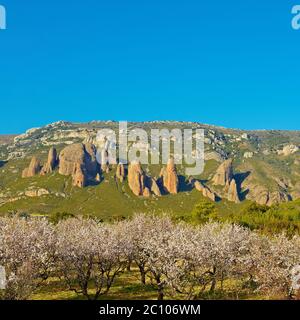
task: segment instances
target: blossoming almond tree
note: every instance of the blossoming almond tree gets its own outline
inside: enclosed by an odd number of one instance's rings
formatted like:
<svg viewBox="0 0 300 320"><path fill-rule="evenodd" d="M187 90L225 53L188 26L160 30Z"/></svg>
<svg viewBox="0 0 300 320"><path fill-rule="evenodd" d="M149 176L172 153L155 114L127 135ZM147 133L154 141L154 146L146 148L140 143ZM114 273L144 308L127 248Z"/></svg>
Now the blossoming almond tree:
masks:
<svg viewBox="0 0 300 320"><path fill-rule="evenodd" d="M239 279L245 277L250 270L244 266L248 263L250 256L250 248L255 238L252 233L248 230L238 226L229 224L208 223L200 227L196 228L185 226L178 226L172 241L173 245L172 252L176 252L176 256L172 263L168 263L168 269L167 273L168 283L175 292L185 295L187 299L198 299L208 286L211 293L215 290L217 284L220 283L221 290L226 279Z"/></svg>
<svg viewBox="0 0 300 320"><path fill-rule="evenodd" d="M148 231L143 240L143 249L140 253L143 260L146 261L146 267L148 271L148 275L152 283L156 285L158 296L158 300L163 300L165 294L165 290L167 286L167 275L168 265L173 263L176 258L176 253L173 249L174 245L174 233L175 227L171 220L167 217L160 218L156 217L152 217L151 219L149 231Z"/></svg>
<svg viewBox="0 0 300 320"><path fill-rule="evenodd" d="M69 289L84 296L90 300L99 298L99 296L107 293L111 287L116 276L123 271L127 264L126 255L126 242L123 236L119 232L119 228L116 226L103 225L99 224L93 219L73 218L60 222L57 226L58 241L57 244L57 251L60 269L64 279Z"/></svg>
<svg viewBox="0 0 300 320"><path fill-rule="evenodd" d="M147 263L149 258L145 252L145 246L149 238L151 238L150 232L154 224L155 224L153 216L148 216L144 214L138 214L133 217L130 221L123 223L124 230L129 238L132 245L132 251L130 251L130 255L128 258L129 261L133 261L138 267L140 272L141 282L142 284L146 284L146 276L149 271Z"/></svg>
<svg viewBox="0 0 300 320"><path fill-rule="evenodd" d="M0 218L0 265L4 266L6 273L6 286L1 295L3 299L15 300L28 298L31 294L41 283L41 281L47 279L54 266L56 239L54 229L46 220L36 219L21 219L17 217L11 218Z"/></svg>
<svg viewBox="0 0 300 320"><path fill-rule="evenodd" d="M161 300L168 294L176 294L185 299L198 299L208 292L212 293L217 289L223 289L223 283L227 280L244 284L250 283L256 285L250 288L272 296L297 297L294 270L300 266L300 236L290 239L283 235L267 237L237 225L226 223L209 223L196 227L181 223L175 224L168 216L137 215L130 220L108 224L100 223L93 219L71 218L61 221L55 226L40 218L27 219L15 217L9 218L0 218L0 265L5 267L7 278L5 290L0 290L0 298L9 299L27 299L42 282L50 276L58 276L65 282L69 289L91 300L108 293L116 278L131 262L136 263L140 271L142 283L146 283L148 279L157 291L157 298Z"/></svg>
<svg viewBox="0 0 300 320"><path fill-rule="evenodd" d="M292 271L295 267L300 265L300 240L299 236L295 236L291 239L288 239L285 235L281 234L270 239L268 238L264 238L264 242L261 246L253 248L252 256L255 262L255 277L259 285L259 290L270 295L277 295L292 296L295 292L294 288L292 288Z"/></svg>

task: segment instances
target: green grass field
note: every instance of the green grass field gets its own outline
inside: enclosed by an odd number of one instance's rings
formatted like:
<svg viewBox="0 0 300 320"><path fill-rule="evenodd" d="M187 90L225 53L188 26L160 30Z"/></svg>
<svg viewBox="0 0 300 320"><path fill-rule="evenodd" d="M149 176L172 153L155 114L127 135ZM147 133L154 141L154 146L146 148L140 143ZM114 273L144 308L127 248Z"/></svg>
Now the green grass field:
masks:
<svg viewBox="0 0 300 320"><path fill-rule="evenodd" d="M137 268L132 267L130 271L126 271L119 276L116 280L108 294L100 297L103 300L157 300L157 292L155 286L151 284L150 279L147 279L146 286L140 282L140 276ZM279 299L283 297L270 297L258 295L255 295L245 288L241 282L228 281L223 285L223 289L217 287L214 293L210 293L209 290L204 292L200 299L226 299L237 300L243 299L248 300ZM64 284L57 278L49 278L37 292L30 297L31 300L84 300L86 299L83 295L78 295L74 292L68 290ZM185 298L180 295L173 294L167 291L164 299L177 300ZM92 287L90 292L93 292Z"/></svg>

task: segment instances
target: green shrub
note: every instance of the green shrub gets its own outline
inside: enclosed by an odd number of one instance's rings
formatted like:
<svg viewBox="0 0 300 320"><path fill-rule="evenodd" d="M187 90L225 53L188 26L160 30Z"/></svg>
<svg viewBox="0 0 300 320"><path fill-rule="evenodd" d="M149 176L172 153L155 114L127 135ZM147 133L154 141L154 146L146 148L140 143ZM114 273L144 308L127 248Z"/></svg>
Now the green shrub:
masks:
<svg viewBox="0 0 300 320"><path fill-rule="evenodd" d="M252 203L250 203L242 212L243 215L252 214L263 214L267 212L267 211L271 208L266 205L261 205L254 202Z"/></svg>
<svg viewBox="0 0 300 320"><path fill-rule="evenodd" d="M212 219L215 219L217 216L217 211L216 207L214 203L207 201L203 200L197 204L196 205L193 210L192 213L192 218L198 222L204 223Z"/></svg>
<svg viewBox="0 0 300 320"><path fill-rule="evenodd" d="M54 214L50 216L49 221L53 223L53 224L57 224L59 221L68 219L69 218L74 217L74 215L70 213L64 212L58 212L54 213Z"/></svg>

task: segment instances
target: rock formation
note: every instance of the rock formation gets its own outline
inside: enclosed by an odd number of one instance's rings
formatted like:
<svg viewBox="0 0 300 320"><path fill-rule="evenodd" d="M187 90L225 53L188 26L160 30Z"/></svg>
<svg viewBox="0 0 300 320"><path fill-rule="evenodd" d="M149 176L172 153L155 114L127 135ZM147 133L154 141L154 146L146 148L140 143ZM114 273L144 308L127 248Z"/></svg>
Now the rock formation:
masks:
<svg viewBox="0 0 300 320"><path fill-rule="evenodd" d="M125 179L125 168L123 164L121 163L119 164L118 165L116 171L116 178L120 180L120 182L123 182Z"/></svg>
<svg viewBox="0 0 300 320"><path fill-rule="evenodd" d="M128 182L129 186L133 193L137 196L141 196L144 194L145 184L145 179L146 177L144 172L139 162L133 162L129 165L128 170Z"/></svg>
<svg viewBox="0 0 300 320"><path fill-rule="evenodd" d="M39 189L34 189L26 190L25 192L25 196L30 197L40 197L45 195L49 195L50 193L47 189L41 188Z"/></svg>
<svg viewBox="0 0 300 320"><path fill-rule="evenodd" d="M101 153L101 168L102 172L109 173L110 171L108 155L108 151L105 149L103 149Z"/></svg>
<svg viewBox="0 0 300 320"><path fill-rule="evenodd" d="M72 175L74 172L77 165L77 163L79 163L83 164L85 161L85 149L83 144L73 144L69 146L68 146L62 150L59 156L59 173L62 175Z"/></svg>
<svg viewBox="0 0 300 320"><path fill-rule="evenodd" d="M254 154L253 152L245 152L243 156L245 159L249 159L253 158Z"/></svg>
<svg viewBox="0 0 300 320"><path fill-rule="evenodd" d="M197 180L198 181L194 181L194 186L198 191L202 192L203 196L206 197L215 202L216 201L216 197L215 193L211 191L208 187L204 185L199 181Z"/></svg>
<svg viewBox="0 0 300 320"><path fill-rule="evenodd" d="M290 197L289 196L286 192L281 191L277 191L275 192L270 192L269 195L269 201L267 203L268 206L270 206L272 205L290 201Z"/></svg>
<svg viewBox="0 0 300 320"><path fill-rule="evenodd" d="M215 151L211 151L209 152L205 152L204 157L204 159L205 161L214 160L218 162L223 162L225 160L223 155Z"/></svg>
<svg viewBox="0 0 300 320"><path fill-rule="evenodd" d="M233 172L232 159L228 159L221 164L217 170L217 171L212 180L214 185L218 185L227 187L228 189L233 178Z"/></svg>
<svg viewBox="0 0 300 320"><path fill-rule="evenodd" d="M214 201L219 197L237 202L245 198L267 206L300 198L300 132L260 131L251 132L230 130L215 127L205 126L205 159L211 163L219 162L217 171L211 175L210 164L200 178L210 180L206 183L196 182L194 178L190 179L186 190L191 189L192 185L206 197ZM60 174L72 176L74 185L81 187L90 183L97 184L106 176L106 182L114 184L110 176L101 175L101 170L106 173L112 170L117 180L123 182L127 179L127 166L120 164L115 166L108 162L108 148L115 142L102 139L99 143L98 130L104 126L115 129L117 124L110 122L93 122L83 125L61 122L49 125L45 127L29 130L23 135L16 137L0 137L0 142L7 144L0 154L1 158L0 165L2 175L22 175L22 177L31 177L39 174L44 175L53 172L56 168ZM167 192L177 194L179 186L178 175L173 160L162 170L158 180L149 176L153 169L149 167L149 172L140 168L131 174L130 185L135 194L146 197L150 194L158 196ZM44 160L42 169L38 159L34 158L28 160L27 168L21 173L18 162L48 145L48 158ZM232 162L228 157L234 158L238 165L239 175L234 173ZM60 165L54 146L67 145L59 155ZM171 128L175 123L155 123L160 130L166 125ZM27 196L33 196L39 193L28 188ZM104 152L96 155L95 144ZM194 123L185 123L186 128L195 127ZM127 188L119 184L115 187L123 191ZM99 159L101 155L105 162L101 168ZM149 123L140 126L148 130ZM145 146L141 143L137 143L143 151ZM34 186L38 190L37 185L30 185L34 182L29 180L30 187ZM16 194L13 198L22 197L25 195ZM42 179L46 183L45 189L50 181ZM7 165L13 159L18 160ZM49 190L53 194L52 186Z"/></svg>
<svg viewBox="0 0 300 320"><path fill-rule="evenodd" d="M225 161L218 167L217 171L212 180L213 185L219 186L223 186L225 194L224 195L228 200L237 203L241 202L240 201L237 183L234 177L233 166L233 159L229 159Z"/></svg>
<svg viewBox="0 0 300 320"><path fill-rule="evenodd" d="M291 195L293 199L299 199L300 197L300 182L297 182L294 186L294 190Z"/></svg>
<svg viewBox="0 0 300 320"><path fill-rule="evenodd" d="M232 179L229 186L227 199L230 201L237 203L241 202L240 201L238 191L237 185L235 179Z"/></svg>
<svg viewBox="0 0 300 320"><path fill-rule="evenodd" d="M86 171L88 178L94 178L97 174L99 172L98 168L98 164L96 156L96 153L97 151L94 145L90 143L85 143L87 144L84 144L85 151L84 166L84 170Z"/></svg>
<svg viewBox="0 0 300 320"><path fill-rule="evenodd" d="M55 168L57 164L57 152L55 148L51 147L48 154L48 158L47 162L43 167L40 174L42 175L46 175L47 174L52 173Z"/></svg>
<svg viewBox="0 0 300 320"><path fill-rule="evenodd" d="M278 155L288 156L293 154L299 151L299 147L295 145L291 144L286 146L281 150L279 150L277 151Z"/></svg>
<svg viewBox="0 0 300 320"><path fill-rule="evenodd" d="M151 195L151 193L148 187L145 187L143 191L143 196L146 197L150 197Z"/></svg>
<svg viewBox="0 0 300 320"><path fill-rule="evenodd" d="M80 162L77 162L75 166L75 168L72 177L72 182L73 186L77 187L82 188L86 186L86 182L87 180L85 174L85 173L82 168L82 166Z"/></svg>
<svg viewBox="0 0 300 320"><path fill-rule="evenodd" d="M153 178L151 178L150 181L150 188L152 193L157 196L161 196L161 192L159 187L155 179Z"/></svg>
<svg viewBox="0 0 300 320"><path fill-rule="evenodd" d="M101 167L101 169L103 173L107 173L107 175L110 171L110 168L108 164L102 164Z"/></svg>
<svg viewBox="0 0 300 320"><path fill-rule="evenodd" d="M78 165L80 165L81 169L84 173L87 179L94 179L98 172L98 166L96 158L96 151L93 145L89 144L84 145L84 144L79 143L77 144L73 144L68 146L62 150L59 156L59 173L63 175L73 175L76 170L78 171Z"/></svg>
<svg viewBox="0 0 300 320"><path fill-rule="evenodd" d="M41 167L40 162L36 157L32 157L29 167L25 168L22 173L22 178L27 178L32 177L40 173Z"/></svg>
<svg viewBox="0 0 300 320"><path fill-rule="evenodd" d="M179 181L176 167L174 163L174 159L170 159L168 163L166 168L163 168L160 175L162 179L162 183L167 192L173 194L177 194L179 189Z"/></svg>
<svg viewBox="0 0 300 320"><path fill-rule="evenodd" d="M272 205L290 201L292 197L286 190L278 186L277 185L278 190L276 190L274 186L271 190L267 186L263 186L250 182L252 183L243 184L243 187L248 189L250 191L247 195L247 199L250 200L254 201L259 204L264 205L272 206ZM297 198L297 194L296 197L294 198Z"/></svg>
<svg viewBox="0 0 300 320"><path fill-rule="evenodd" d="M97 173L96 178L95 177L96 182L101 182L101 177L99 173Z"/></svg>

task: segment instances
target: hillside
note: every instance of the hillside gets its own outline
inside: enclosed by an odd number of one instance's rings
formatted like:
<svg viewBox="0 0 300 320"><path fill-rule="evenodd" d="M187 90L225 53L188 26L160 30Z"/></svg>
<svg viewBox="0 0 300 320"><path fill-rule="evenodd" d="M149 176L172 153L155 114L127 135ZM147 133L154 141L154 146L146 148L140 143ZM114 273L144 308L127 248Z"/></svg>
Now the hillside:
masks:
<svg viewBox="0 0 300 320"><path fill-rule="evenodd" d="M73 123L61 121L41 128L27 130L25 134L13 137L0 137L0 214L14 211L35 214L50 215L60 212L95 215L104 219L122 218L137 212L167 212L178 217L188 217L197 203L202 200L208 201L215 200L215 205L223 216L233 212L237 214L253 201L261 205L274 206L294 201L300 198L300 131L248 131L229 129L196 123L174 122L154 122L130 123L129 128L144 128L148 133L151 128L159 129L164 128L194 129L199 128L205 129L205 170L200 176L186 177L182 166L177 166L178 188L175 193L164 192L165 188L159 180L162 165L142 166L142 176L146 179L153 178L162 192L162 196L152 195L136 196L130 187L127 176L122 181L116 177L117 166L111 166L108 171L95 168L93 176L83 188L75 186L71 174L62 175L57 168L44 175L38 174L22 179L22 171L28 167L33 155L44 165L46 161L50 147L54 147L58 154L67 147L81 143L97 146L96 137L98 129L109 128L118 131L118 122L105 122ZM216 183L216 174L225 174L227 170L232 173L230 178L222 184ZM232 163L223 165L226 159L231 159ZM84 175L87 168L78 173Z"/></svg>

